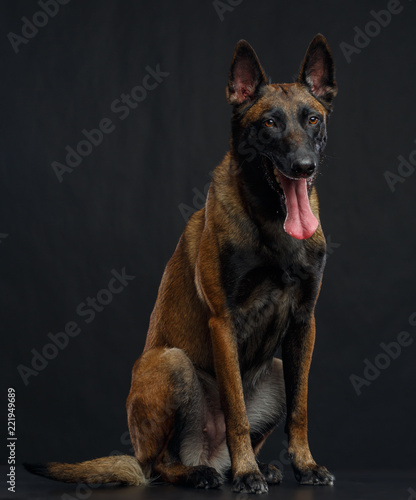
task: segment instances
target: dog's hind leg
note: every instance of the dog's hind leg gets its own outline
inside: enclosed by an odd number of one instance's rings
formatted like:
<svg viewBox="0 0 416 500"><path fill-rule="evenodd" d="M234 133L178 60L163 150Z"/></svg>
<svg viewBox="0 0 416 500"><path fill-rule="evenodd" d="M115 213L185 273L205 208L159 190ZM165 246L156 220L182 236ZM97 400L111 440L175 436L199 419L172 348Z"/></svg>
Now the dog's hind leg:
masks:
<svg viewBox="0 0 416 500"><path fill-rule="evenodd" d="M154 348L144 353L134 366L131 390L127 400L127 406L129 430L136 456L147 477L157 474L162 481L202 488L216 488L222 483L221 477L214 468L203 465L185 466L180 458L181 446L184 436L195 435L195 455L203 451L204 401L202 389L193 365L183 350L175 348ZM198 463L198 456L193 462Z"/></svg>

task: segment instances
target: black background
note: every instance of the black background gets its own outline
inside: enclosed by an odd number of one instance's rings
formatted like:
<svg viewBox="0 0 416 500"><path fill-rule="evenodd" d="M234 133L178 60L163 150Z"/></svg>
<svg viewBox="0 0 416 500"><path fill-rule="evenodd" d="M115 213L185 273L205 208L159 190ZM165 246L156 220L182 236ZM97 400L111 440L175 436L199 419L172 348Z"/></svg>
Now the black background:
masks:
<svg viewBox="0 0 416 500"><path fill-rule="evenodd" d="M310 40L319 31L326 36L334 54L339 91L329 126L329 143L318 183L323 227L332 244L317 313L317 339L310 377L309 414L310 445L315 458L336 472L340 468L415 467L415 342L403 351L358 397L349 379L352 374L363 376L365 358L373 361L381 351L380 342L392 343L403 329L415 337L416 329L407 320L415 310L415 173L390 190L383 172L397 172L399 154L407 158L416 148L414 85L416 34L415 2L402 0L403 9L348 63L341 49L342 42L353 44L355 26L363 29L372 18L371 10L387 9L388 1L357 2L244 0L219 18L212 1L71 1L16 53L6 35L11 32L21 34L23 16L31 17L41 8L33 1L8 1L2 3L1 26L2 163L0 240L2 328L2 356L1 435L6 434L7 387L14 387L17 395L17 462L72 461L107 455L114 450L129 452L125 407L132 365L143 349L148 322L163 270L186 223L179 207L198 207L212 171L228 149L230 109L225 100L226 77L235 43L243 37L253 45L265 69L274 82L293 81ZM54 161L64 162L66 145L74 147L83 139L82 130L96 128L103 118L110 118L116 127L72 173L64 174L61 184L50 165ZM62 331L68 321L76 321L82 330L37 376L30 376L26 387L17 370L18 364L30 367L33 349L40 351L50 342L46 334ZM76 312L77 305L107 286L113 270L123 270L136 277L89 325ZM142 82L149 66L170 73L123 121L111 109L112 102ZM280 462L285 436L281 430L270 438L262 456ZM5 445L0 459L6 464Z"/></svg>

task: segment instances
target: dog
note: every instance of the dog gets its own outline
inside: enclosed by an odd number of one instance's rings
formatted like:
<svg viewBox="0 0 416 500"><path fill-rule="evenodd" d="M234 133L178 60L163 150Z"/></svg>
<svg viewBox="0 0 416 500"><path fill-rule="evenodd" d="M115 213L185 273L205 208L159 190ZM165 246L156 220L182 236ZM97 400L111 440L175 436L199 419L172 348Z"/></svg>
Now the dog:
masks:
<svg viewBox="0 0 416 500"><path fill-rule="evenodd" d="M164 482L201 488L217 488L228 478L232 479L234 492L266 493L269 485L281 482L282 474L276 466L260 463L256 458L266 439L285 417L289 452L296 479L302 484L332 485L335 478L325 467L316 464L309 449L307 433L307 403L308 377L315 337L314 309L319 294L326 257L326 244L319 218L318 198L314 182L327 137L327 122L337 90L332 54L324 37L318 33L309 46L296 83L270 85L252 47L244 40L238 42L233 55L226 92L227 100L233 106L230 150L215 170L204 207L192 215L163 274L143 353L134 365L130 392L127 401L128 426L135 456L113 456L75 464L51 463L26 467L32 472L65 482L145 484L156 476ZM282 360L274 356L280 346Z"/></svg>

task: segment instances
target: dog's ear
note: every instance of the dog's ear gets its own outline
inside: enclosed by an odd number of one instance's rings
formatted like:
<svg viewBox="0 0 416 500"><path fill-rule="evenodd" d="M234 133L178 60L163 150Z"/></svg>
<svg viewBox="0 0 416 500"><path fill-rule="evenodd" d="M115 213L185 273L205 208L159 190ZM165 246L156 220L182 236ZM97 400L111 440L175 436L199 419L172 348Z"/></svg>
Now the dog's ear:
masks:
<svg viewBox="0 0 416 500"><path fill-rule="evenodd" d="M332 107L332 101L337 93L337 85L335 79L334 61L325 37L321 34L317 34L310 44L303 61L297 82L307 86L310 92L327 107L329 112Z"/></svg>
<svg viewBox="0 0 416 500"><path fill-rule="evenodd" d="M226 90L227 100L230 104L239 105L254 100L259 94L261 88L267 84L267 79L255 52L248 42L241 40L237 44L234 53L229 73L228 85Z"/></svg>

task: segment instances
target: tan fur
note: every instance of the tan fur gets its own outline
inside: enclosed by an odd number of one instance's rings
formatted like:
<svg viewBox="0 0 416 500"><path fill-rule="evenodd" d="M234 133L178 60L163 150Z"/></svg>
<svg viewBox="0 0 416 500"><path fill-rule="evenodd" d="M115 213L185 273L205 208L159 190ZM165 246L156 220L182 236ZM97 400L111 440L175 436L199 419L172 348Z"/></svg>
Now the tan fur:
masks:
<svg viewBox="0 0 416 500"><path fill-rule="evenodd" d="M47 470L48 476L60 481L72 483L101 484L114 483L118 483L137 486L144 485L148 483L137 460L134 457L126 455L105 457L74 464L51 462L47 464Z"/></svg>

